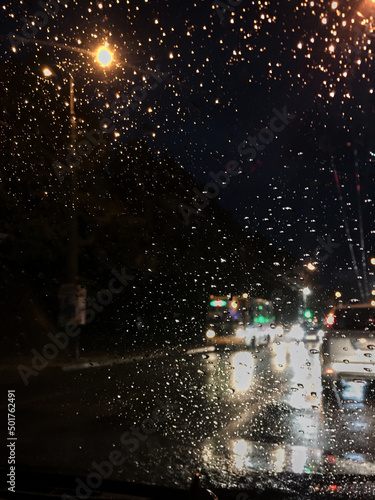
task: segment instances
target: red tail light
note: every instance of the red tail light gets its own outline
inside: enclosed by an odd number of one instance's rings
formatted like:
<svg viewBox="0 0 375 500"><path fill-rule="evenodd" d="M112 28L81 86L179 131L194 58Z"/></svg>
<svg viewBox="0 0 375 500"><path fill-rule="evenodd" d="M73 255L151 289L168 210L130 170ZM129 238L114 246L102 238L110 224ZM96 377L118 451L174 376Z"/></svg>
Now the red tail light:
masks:
<svg viewBox="0 0 375 500"><path fill-rule="evenodd" d="M335 492L338 488L338 486L334 484L331 484L329 487L329 491Z"/></svg>
<svg viewBox="0 0 375 500"><path fill-rule="evenodd" d="M331 368L327 368L326 370L325 368L325 373L328 374L333 374L334 372L335 371Z"/></svg>
<svg viewBox="0 0 375 500"><path fill-rule="evenodd" d="M334 314L330 313L330 315L329 313L325 320L327 326L331 326L335 323L335 319Z"/></svg>

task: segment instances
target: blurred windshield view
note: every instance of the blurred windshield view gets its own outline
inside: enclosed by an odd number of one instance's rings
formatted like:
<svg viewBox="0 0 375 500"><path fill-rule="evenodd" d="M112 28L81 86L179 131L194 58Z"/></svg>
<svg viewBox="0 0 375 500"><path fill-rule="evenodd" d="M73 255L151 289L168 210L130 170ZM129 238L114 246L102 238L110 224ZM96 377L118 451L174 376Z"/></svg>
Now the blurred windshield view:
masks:
<svg viewBox="0 0 375 500"><path fill-rule="evenodd" d="M3 0L1 7L0 226L1 400L1 498L34 489L30 479L41 476L41 485L52 479L61 499L94 497L110 484L121 484L122 492L155 499L158 486L171 495L198 499L198 484L221 498L315 498L375 498L374 382L375 268L375 80L374 63L375 3L370 0L307 1L199 0Z"/></svg>

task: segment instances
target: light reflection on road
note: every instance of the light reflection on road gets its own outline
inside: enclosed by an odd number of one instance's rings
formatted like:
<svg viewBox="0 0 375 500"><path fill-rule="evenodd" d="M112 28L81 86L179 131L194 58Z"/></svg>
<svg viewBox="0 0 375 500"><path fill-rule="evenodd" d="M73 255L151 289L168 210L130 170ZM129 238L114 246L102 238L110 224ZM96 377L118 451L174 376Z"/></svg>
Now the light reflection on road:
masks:
<svg viewBox="0 0 375 500"><path fill-rule="evenodd" d="M354 456L357 464L368 464L361 469L366 472L374 461L373 455L375 439L373 429L374 415L368 406L363 385L348 381L341 391L341 406L336 407L323 400L321 378L321 363L318 344L308 344L292 341L277 341L269 346L250 351L244 350L215 353L216 360L211 366L206 383L216 393L229 394L238 409L238 414L214 436L205 440L203 448L203 457L207 468L225 467L229 474L246 475L255 470L261 470L279 473L283 472L304 473L324 473L334 470L340 462L340 473L353 472ZM366 454L358 454L356 449L365 447ZM348 411L347 404L356 405ZM226 377L223 370L231 375ZM331 458L327 462L327 453Z"/></svg>

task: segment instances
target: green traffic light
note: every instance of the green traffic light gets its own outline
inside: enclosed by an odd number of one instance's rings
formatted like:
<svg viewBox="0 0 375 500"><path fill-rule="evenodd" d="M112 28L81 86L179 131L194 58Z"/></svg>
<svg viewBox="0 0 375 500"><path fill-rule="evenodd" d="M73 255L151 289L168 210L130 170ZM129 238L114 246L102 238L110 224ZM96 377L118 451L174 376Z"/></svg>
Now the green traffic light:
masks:
<svg viewBox="0 0 375 500"><path fill-rule="evenodd" d="M254 318L254 322L260 323L264 323L265 322L265 318L263 316L259 316Z"/></svg>
<svg viewBox="0 0 375 500"><path fill-rule="evenodd" d="M312 314L310 310L306 310L304 313L304 317L307 318L311 318L312 316Z"/></svg>

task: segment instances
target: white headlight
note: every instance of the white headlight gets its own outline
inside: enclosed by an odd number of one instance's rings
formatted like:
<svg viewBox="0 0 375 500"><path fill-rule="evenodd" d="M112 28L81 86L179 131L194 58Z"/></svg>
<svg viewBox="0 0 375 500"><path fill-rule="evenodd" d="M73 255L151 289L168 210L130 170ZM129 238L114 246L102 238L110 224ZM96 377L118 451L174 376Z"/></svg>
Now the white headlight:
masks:
<svg viewBox="0 0 375 500"><path fill-rule="evenodd" d="M236 336L239 338L244 338L246 334L245 330L241 328L238 328L236 332Z"/></svg>
<svg viewBox="0 0 375 500"><path fill-rule="evenodd" d="M281 326L277 326L274 330L274 334L281 337L283 334L283 327Z"/></svg>
<svg viewBox="0 0 375 500"><path fill-rule="evenodd" d="M290 332L293 337L299 340L301 340L302 339L304 335L304 331L302 327L298 325L295 325L292 327Z"/></svg>
<svg viewBox="0 0 375 500"><path fill-rule="evenodd" d="M206 333L206 337L208 338L212 338L215 337L215 332L212 330L208 330Z"/></svg>

